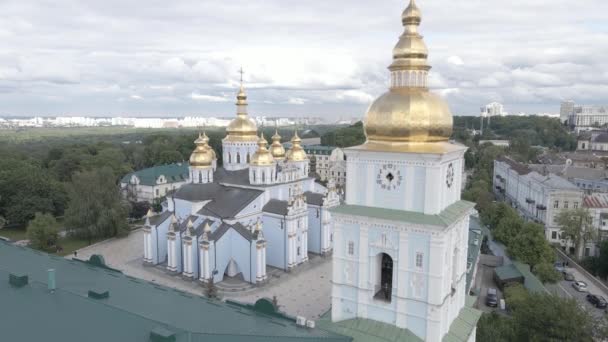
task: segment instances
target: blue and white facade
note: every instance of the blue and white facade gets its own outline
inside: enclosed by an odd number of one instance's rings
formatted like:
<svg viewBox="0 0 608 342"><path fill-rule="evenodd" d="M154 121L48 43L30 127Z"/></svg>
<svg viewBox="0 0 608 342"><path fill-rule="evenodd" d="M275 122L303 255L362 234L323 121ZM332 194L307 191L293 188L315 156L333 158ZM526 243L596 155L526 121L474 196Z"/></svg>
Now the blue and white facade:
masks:
<svg viewBox="0 0 608 342"><path fill-rule="evenodd" d="M331 317L334 322L356 319L380 321L410 331L424 341L442 341L456 320L461 320L467 292L467 271L469 219L475 204L460 200L466 147L448 142L452 131L453 119L446 102L427 91L427 77L430 67L426 63L428 50L417 30L421 20L420 11L412 0L401 18L405 29L393 51L393 64L388 68L391 72L391 85L389 91L374 101L365 117L364 126L367 140L364 145L344 149L346 160L346 202L332 209L334 238ZM465 339L470 342L475 340L475 328Z"/></svg>
<svg viewBox="0 0 608 342"><path fill-rule="evenodd" d="M225 276L238 278L257 285L267 280L266 265L288 271L308 261L309 253L320 254L331 254L333 234L329 209L340 204L334 181L326 188L309 176L309 162L305 153L298 152L299 141L295 140L295 147L287 153L288 157L274 159L273 155L266 149L264 138L255 136L257 149L251 154L246 150L233 149L240 144L252 142L249 131L239 135L238 127L255 128L255 123L247 123L246 113L242 109L245 96L242 88L239 97L239 123L223 142L224 153L239 153L238 159L224 159L224 167L215 165L215 154L208 145L206 136L202 136L196 141L197 147L191 157L190 180L167 198L166 211L156 215L149 214L144 230L144 262L154 265L163 265L171 272L203 282L222 282Z"/></svg>

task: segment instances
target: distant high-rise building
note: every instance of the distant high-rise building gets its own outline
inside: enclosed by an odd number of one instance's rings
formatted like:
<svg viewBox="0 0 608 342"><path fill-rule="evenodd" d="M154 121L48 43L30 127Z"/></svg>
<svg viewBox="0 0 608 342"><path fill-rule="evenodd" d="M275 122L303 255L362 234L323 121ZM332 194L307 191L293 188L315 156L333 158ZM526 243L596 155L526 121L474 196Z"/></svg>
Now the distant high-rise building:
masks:
<svg viewBox="0 0 608 342"><path fill-rule="evenodd" d="M573 113L575 102L571 100L567 100L569 101L565 101L561 102L560 113L560 118L561 122L564 122L568 120L570 115Z"/></svg>
<svg viewBox="0 0 608 342"><path fill-rule="evenodd" d="M568 124L574 128L578 132L587 130L591 130L595 128L603 128L608 126L608 106L604 105L574 105L572 110L568 117Z"/></svg>
<svg viewBox="0 0 608 342"><path fill-rule="evenodd" d="M481 117L506 116L508 113L504 111L504 106L501 104L497 102L493 102L483 107L481 107Z"/></svg>

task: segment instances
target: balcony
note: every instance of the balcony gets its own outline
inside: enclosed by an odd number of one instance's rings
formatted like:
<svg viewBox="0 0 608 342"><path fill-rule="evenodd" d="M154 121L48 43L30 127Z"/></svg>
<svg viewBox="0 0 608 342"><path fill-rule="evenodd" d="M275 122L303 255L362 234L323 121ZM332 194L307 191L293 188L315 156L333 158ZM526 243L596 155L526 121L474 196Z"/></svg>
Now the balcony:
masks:
<svg viewBox="0 0 608 342"><path fill-rule="evenodd" d="M545 205L539 204L537 206L536 204L536 209L539 210L543 211L547 210L547 207Z"/></svg>
<svg viewBox="0 0 608 342"><path fill-rule="evenodd" d="M526 200L525 200L527 204L534 204L535 202L536 201L530 198L526 198Z"/></svg>

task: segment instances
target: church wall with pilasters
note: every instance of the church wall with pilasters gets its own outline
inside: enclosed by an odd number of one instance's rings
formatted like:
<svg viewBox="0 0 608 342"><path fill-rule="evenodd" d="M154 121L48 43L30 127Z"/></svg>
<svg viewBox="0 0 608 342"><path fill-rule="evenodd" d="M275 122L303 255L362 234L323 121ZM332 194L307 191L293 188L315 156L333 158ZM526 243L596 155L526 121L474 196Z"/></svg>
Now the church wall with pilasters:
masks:
<svg viewBox="0 0 608 342"><path fill-rule="evenodd" d="M451 323L457 316L464 304L466 289L466 255L463 259L459 254L455 272L452 271L452 253L456 248L466 254L468 220L466 215L439 234L436 227L428 229L423 226L393 223L370 218L366 219L340 215L335 220L334 232L335 236L332 300L332 320L337 321L358 317L376 320L408 329L421 338L431 341L440 341L448 330ZM383 253L392 258L392 289L389 301L373 297L380 293L381 263ZM454 273L456 282L449 280L447 288L445 278L450 278Z"/></svg>

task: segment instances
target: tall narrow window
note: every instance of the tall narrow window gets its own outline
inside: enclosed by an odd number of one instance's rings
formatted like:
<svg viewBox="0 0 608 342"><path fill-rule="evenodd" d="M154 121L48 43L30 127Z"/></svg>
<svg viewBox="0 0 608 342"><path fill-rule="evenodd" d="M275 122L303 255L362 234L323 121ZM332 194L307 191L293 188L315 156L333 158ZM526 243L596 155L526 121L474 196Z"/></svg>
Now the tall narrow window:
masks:
<svg viewBox="0 0 608 342"><path fill-rule="evenodd" d="M421 269L423 268L423 253L419 252L416 255L416 260L415 260L417 269L418 268Z"/></svg>
<svg viewBox="0 0 608 342"><path fill-rule="evenodd" d="M237 153L236 163L239 164L240 164L240 155L241 154Z"/></svg>
<svg viewBox="0 0 608 342"><path fill-rule="evenodd" d="M564 203L564 208L567 209L568 209L569 205L569 203L570 202L566 201Z"/></svg>
<svg viewBox="0 0 608 342"><path fill-rule="evenodd" d="M353 254L354 256L354 243L353 241L349 241L348 244L348 254L352 256Z"/></svg>
<svg viewBox="0 0 608 342"><path fill-rule="evenodd" d="M555 209L559 208L559 202L557 199L554 203L554 208L557 208Z"/></svg>

